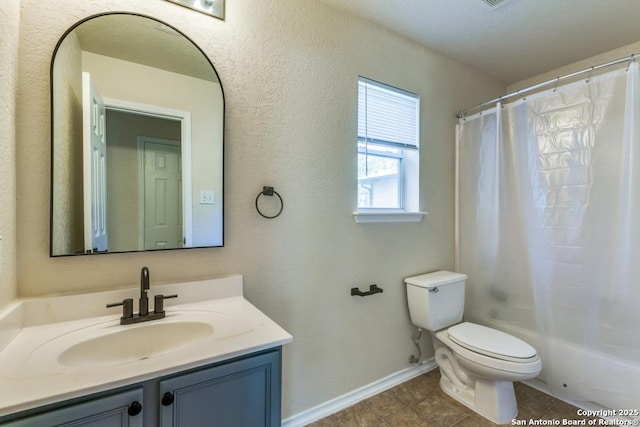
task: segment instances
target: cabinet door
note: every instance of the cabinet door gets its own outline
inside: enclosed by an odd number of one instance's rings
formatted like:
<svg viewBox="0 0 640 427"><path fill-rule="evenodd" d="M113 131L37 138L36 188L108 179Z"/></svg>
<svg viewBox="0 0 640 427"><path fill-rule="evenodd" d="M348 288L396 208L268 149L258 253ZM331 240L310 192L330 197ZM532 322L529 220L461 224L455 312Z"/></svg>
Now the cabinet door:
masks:
<svg viewBox="0 0 640 427"><path fill-rule="evenodd" d="M266 353L166 380L160 382L160 427L206 427L210 426L223 427L276 427L281 425L280 403L281 375L281 355L279 347L277 351Z"/></svg>
<svg viewBox="0 0 640 427"><path fill-rule="evenodd" d="M143 389L137 389L68 406L63 408L32 416L8 423L7 427L49 427L53 426L60 427L80 427L84 426L99 427L119 427L123 426L134 427L143 427L143 418L142 411L134 415L129 415L129 409L132 408L131 413L135 413L137 408L134 402L142 406L143 398Z"/></svg>

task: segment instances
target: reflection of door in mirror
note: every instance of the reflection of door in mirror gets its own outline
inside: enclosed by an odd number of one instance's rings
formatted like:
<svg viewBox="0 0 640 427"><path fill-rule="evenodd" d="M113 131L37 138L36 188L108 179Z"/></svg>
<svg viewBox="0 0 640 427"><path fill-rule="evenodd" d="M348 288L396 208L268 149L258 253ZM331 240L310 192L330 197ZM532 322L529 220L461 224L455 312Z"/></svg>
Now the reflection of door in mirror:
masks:
<svg viewBox="0 0 640 427"><path fill-rule="evenodd" d="M144 160L144 169L138 173L142 181L139 186L143 189L143 194L141 198L143 214L141 216L144 222L140 227L144 250L178 248L183 246L182 183L182 166L180 141L174 141L148 137L139 137L139 154Z"/></svg>
<svg viewBox="0 0 640 427"><path fill-rule="evenodd" d="M108 252L107 221L106 164L106 148L105 105L99 93L93 84L89 73L83 72L82 96L83 106L83 201L85 221L84 226L84 245L85 253Z"/></svg>
<svg viewBox="0 0 640 427"><path fill-rule="evenodd" d="M184 121L189 122L188 117L182 118L155 113L151 114L148 106L145 112L140 105L134 111L132 106L125 110L121 104L118 108L113 107L114 100L107 100L107 159L108 199L113 202L108 205L108 215L111 250L119 251L129 248L136 248L140 250L178 248L178 241L182 241L185 235L181 227L176 232L180 237L159 239L159 243L145 243L145 234L148 228L165 227L164 234L168 233L167 226L168 216L174 216L165 209L178 211L180 220L186 216L184 212L184 169L189 170L189 166L183 166L190 157L188 153L190 142L188 133L183 135ZM150 179L148 171L154 163L151 157L145 161L145 141L151 142L176 141L173 149L181 154L177 157L170 157L171 163L180 160L180 165L171 168L179 173L179 182L168 185L164 177L157 176L159 182L157 191L164 191L155 198L156 191L151 191L152 182L145 186L145 176ZM169 157L157 159L159 174L168 166ZM158 211L157 218L149 209L157 202L166 210ZM177 225L176 221L171 220L174 230ZM150 229L147 238L153 238Z"/></svg>

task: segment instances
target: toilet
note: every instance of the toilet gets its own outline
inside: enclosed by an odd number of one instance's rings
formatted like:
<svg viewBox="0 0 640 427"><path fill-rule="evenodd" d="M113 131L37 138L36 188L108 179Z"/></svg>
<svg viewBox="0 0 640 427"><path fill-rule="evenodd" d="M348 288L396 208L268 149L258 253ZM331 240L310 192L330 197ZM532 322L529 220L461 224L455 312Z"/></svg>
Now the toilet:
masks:
<svg viewBox="0 0 640 427"><path fill-rule="evenodd" d="M441 371L440 385L445 393L496 424L510 423L517 415L517 405L512 381L520 381L535 378L541 372L541 361L535 349L524 341L503 332L484 326L468 322L462 322L464 306L466 275L447 271L438 271L405 279L410 317L413 324L432 333L435 355L435 360Z"/></svg>

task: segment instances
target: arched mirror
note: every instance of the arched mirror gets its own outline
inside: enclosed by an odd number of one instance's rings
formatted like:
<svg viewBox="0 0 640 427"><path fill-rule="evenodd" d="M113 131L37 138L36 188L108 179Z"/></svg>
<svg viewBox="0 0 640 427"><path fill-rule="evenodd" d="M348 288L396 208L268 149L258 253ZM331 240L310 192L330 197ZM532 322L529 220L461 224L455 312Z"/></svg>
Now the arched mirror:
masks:
<svg viewBox="0 0 640 427"><path fill-rule="evenodd" d="M223 163L224 95L217 73L209 60L193 42L171 26L150 17L124 13L111 13L89 17L70 28L59 41L53 56L51 70L52 122L51 256L223 246Z"/></svg>

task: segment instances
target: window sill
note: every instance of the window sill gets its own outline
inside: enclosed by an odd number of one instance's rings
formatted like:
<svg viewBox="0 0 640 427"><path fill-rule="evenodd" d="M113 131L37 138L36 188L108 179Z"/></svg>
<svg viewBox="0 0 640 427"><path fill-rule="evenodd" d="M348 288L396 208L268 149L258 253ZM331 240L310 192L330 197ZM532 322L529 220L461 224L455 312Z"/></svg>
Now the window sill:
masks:
<svg viewBox="0 0 640 427"><path fill-rule="evenodd" d="M427 215L427 212L410 212L398 211L394 212L376 211L354 211L353 215L356 223L397 223L418 222L422 221L422 217Z"/></svg>

